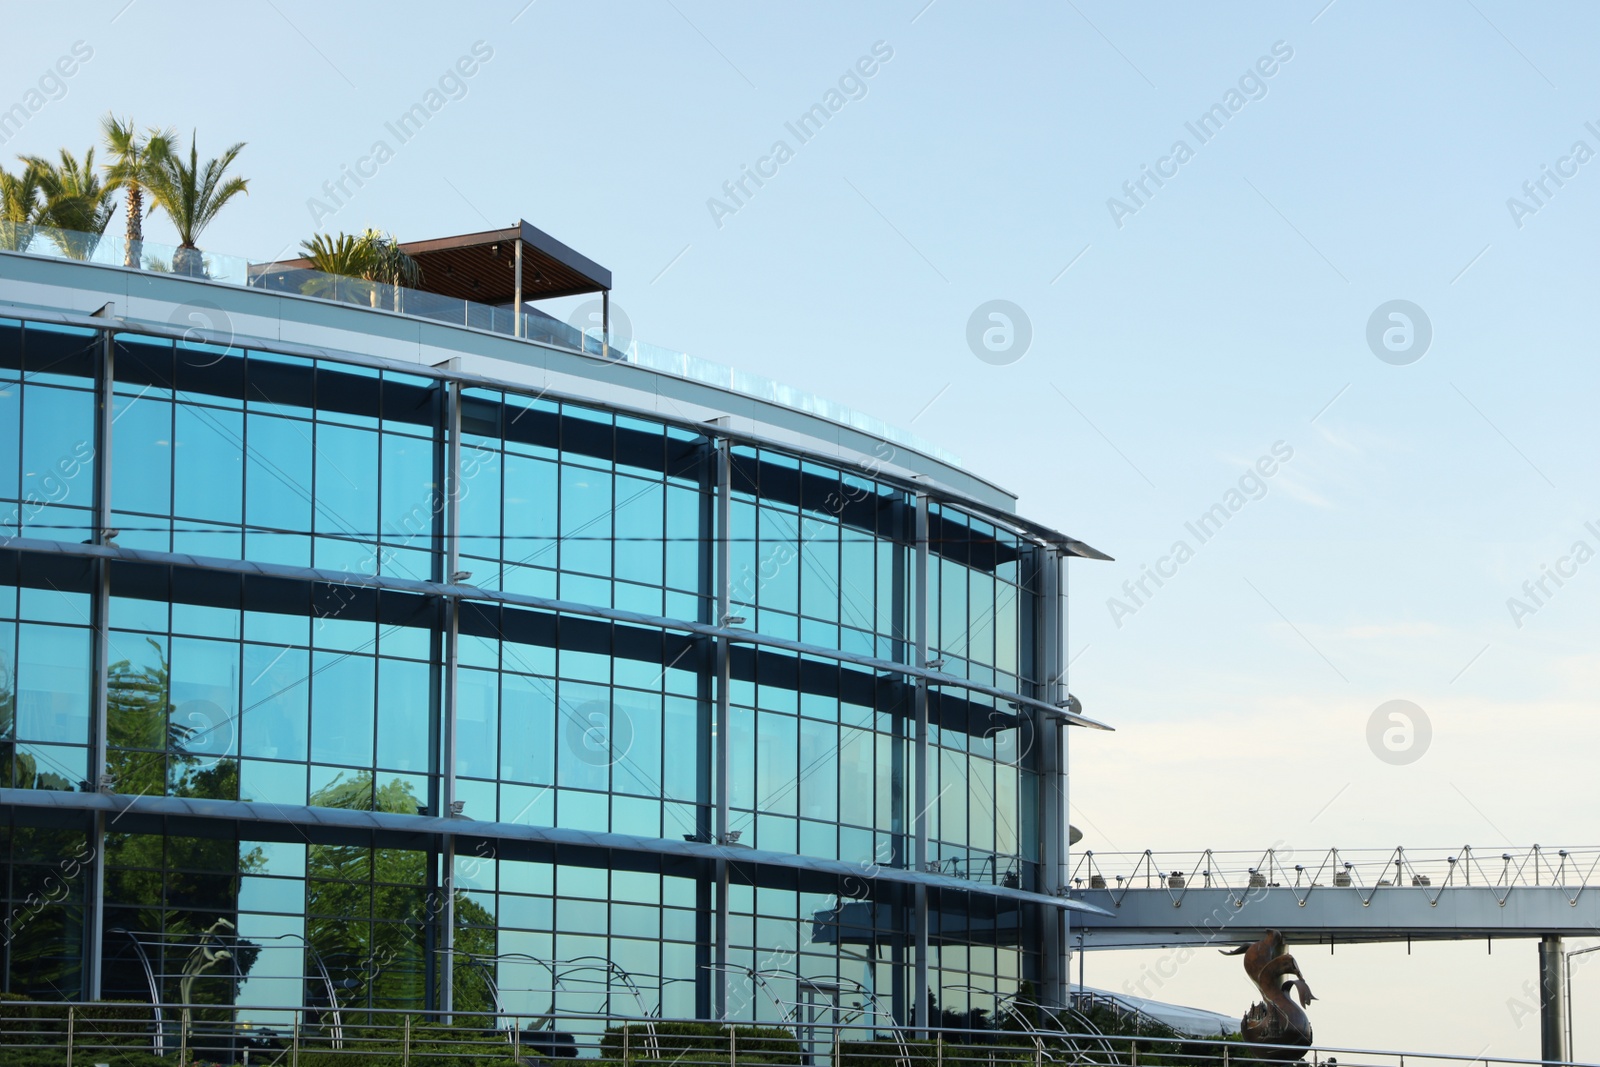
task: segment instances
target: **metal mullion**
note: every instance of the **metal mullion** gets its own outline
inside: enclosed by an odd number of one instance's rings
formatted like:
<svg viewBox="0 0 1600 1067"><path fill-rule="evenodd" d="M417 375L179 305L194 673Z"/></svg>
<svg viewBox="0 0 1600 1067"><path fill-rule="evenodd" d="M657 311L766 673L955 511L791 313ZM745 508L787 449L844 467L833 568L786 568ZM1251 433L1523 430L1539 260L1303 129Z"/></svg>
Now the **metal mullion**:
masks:
<svg viewBox="0 0 1600 1067"><path fill-rule="evenodd" d="M876 522L873 531L874 591L872 631L877 652L878 618L876 596L881 554L877 548L884 539L890 540L891 658L897 662L907 662L912 642L908 639L911 602L909 569L913 552L908 550L907 542L914 539L914 515L908 516L904 494L897 494L892 504L892 529L886 538ZM893 849L890 862L897 867L910 866L913 830L906 817L908 743L912 735L912 723L903 713L904 685L896 677L894 711L891 720L891 777L902 785L890 792ZM891 1012L896 1019L907 1019L907 986L904 980L907 948L905 936L896 936L890 947L891 973L896 976L891 986ZM895 892L894 924L897 934L904 921L903 893ZM834 664L842 672L843 664Z"/></svg>
<svg viewBox="0 0 1600 1067"><path fill-rule="evenodd" d="M1065 727L1053 717L1037 716L1038 747L1037 823L1040 835L1040 893L1059 894L1068 870L1068 807ZM1050 704L1065 701L1062 587L1065 570L1063 554L1051 547L1040 547L1035 550L1040 578L1036 604L1038 647L1035 653L1039 678L1034 695ZM1053 909L1039 914L1041 956L1039 965L1041 997L1047 1005L1062 1006L1068 1002L1069 968L1067 956L1071 920Z"/></svg>
<svg viewBox="0 0 1600 1067"><path fill-rule="evenodd" d="M717 743L715 747L715 843L726 847L729 822L730 715L731 645L726 636L716 638L715 662L717 675L715 713ZM715 557L717 620L719 626L727 626L731 604L731 441L724 437L717 440ZM716 861L717 892L716 896L714 1004L717 1018L726 1018L728 1007L730 950L729 945L729 863L724 857Z"/></svg>
<svg viewBox="0 0 1600 1067"><path fill-rule="evenodd" d="M716 653L713 638L701 635L690 635L695 644L697 719L696 756L696 839L714 841L714 745L715 717L714 669ZM697 462L697 522L699 531L695 609L698 622L713 623L716 570L715 527L717 512L717 449L714 441L708 438L699 443L700 452ZM718 972L713 970L716 914L713 885L707 877L696 878L696 955L695 1010L697 1018L714 1018L713 987Z"/></svg>
<svg viewBox="0 0 1600 1067"><path fill-rule="evenodd" d="M452 595L444 600L442 705L440 725L439 816L451 818L456 798L456 731L460 600ZM460 472L461 383L455 380L447 385L445 428L446 499L444 540L446 552L444 578L451 585L460 568ZM438 854L441 875L439 891L443 894L441 912L440 950L429 963L439 971L440 1004L447 1017L453 1006L453 964L455 909L454 892L454 835L443 835Z"/></svg>
<svg viewBox="0 0 1600 1067"><path fill-rule="evenodd" d="M914 853L915 869L921 874L927 872L928 834L928 744L929 696L927 679L919 676L914 688L915 742ZM916 645L916 664L924 669L928 666L929 499L927 492L917 492L914 537L915 551L913 586L914 633ZM929 929L927 887L920 879L914 886L913 936L915 944L914 1011L918 1033L929 1030Z"/></svg>
<svg viewBox="0 0 1600 1067"><path fill-rule="evenodd" d="M108 773L109 649L109 611L111 560L101 559L94 564L94 597L91 609L93 682L89 777L92 787L99 790L102 776ZM110 523L112 435L113 431L114 341L111 329L100 332L101 355L96 377L96 430L93 535L94 544L105 544ZM86 1000L98 1001L102 994L102 967L104 932L105 837L105 815L97 812L92 819L92 856L86 886L83 992Z"/></svg>

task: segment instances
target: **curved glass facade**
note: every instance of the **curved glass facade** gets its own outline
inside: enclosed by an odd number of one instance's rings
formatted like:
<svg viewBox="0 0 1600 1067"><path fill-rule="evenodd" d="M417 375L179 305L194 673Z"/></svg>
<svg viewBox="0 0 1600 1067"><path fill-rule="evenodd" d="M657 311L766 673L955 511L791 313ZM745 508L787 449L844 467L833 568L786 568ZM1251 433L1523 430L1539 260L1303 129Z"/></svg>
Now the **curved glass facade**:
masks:
<svg viewBox="0 0 1600 1067"><path fill-rule="evenodd" d="M1050 894L1059 884L1060 734L1027 701L1053 698L1051 549L973 512L884 476L877 463L831 464L697 425L674 423L433 372L160 335L0 319L0 788L7 790L0 846L7 923L0 990L46 999L105 998L283 1006L408 1007L777 1019L798 996L797 976L841 982L845 997L912 1022L920 959L940 1008L985 1010L1026 983L1048 987L1063 936ZM195 947L206 937L232 945L232 963L196 969ZM882 664L918 665L920 637L937 685Z"/></svg>

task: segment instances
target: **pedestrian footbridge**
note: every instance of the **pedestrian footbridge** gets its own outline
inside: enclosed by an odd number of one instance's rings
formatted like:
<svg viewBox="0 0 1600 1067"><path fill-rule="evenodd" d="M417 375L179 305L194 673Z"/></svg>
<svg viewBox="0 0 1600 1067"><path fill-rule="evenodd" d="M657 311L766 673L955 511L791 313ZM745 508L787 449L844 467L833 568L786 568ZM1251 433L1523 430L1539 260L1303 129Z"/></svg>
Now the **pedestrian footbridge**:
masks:
<svg viewBox="0 0 1600 1067"><path fill-rule="evenodd" d="M1104 911L1074 913L1071 940L1074 949L1248 944L1268 930L1280 930L1291 944L1522 938L1540 940L1540 981L1545 1060L1563 1060L1566 996L1562 938L1600 936L1600 847L1543 848L1539 845L1513 850L1436 849L1330 850L1312 855L1285 848L1269 848L1262 852L1080 853L1065 893Z"/></svg>
<svg viewBox="0 0 1600 1067"><path fill-rule="evenodd" d="M1354 942L1600 936L1600 847L1549 849L1535 847L1513 851L1440 850L1328 851L1313 856L1271 847L1260 853L1227 852L1114 854L1085 852L1078 857L1071 879L1071 896L1111 914L1077 913L1072 923L1091 948L1249 943L1267 929L1279 929L1293 942Z"/></svg>

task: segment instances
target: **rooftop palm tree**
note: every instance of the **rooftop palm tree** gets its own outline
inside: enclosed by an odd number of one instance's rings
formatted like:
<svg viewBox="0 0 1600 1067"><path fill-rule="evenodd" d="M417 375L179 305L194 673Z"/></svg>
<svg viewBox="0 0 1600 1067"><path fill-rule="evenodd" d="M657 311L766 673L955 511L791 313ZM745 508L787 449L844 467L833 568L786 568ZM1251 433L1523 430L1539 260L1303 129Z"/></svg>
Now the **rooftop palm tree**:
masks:
<svg viewBox="0 0 1600 1067"><path fill-rule="evenodd" d="M43 199L36 212L36 220L42 225L51 228L50 238L62 255L75 259L89 259L115 210L113 189L104 186L94 168L94 150L91 146L80 163L67 149L60 149L60 164L38 157L21 157L35 172Z"/></svg>
<svg viewBox="0 0 1600 1067"><path fill-rule="evenodd" d="M196 242L199 235L233 197L247 192L248 181L237 176L227 177L226 172L245 145L241 142L228 147L220 156L209 161L202 167L198 160L196 139L192 133L190 152L186 163L180 153L170 152L154 160L145 185L156 204L166 212L179 234L180 243L173 260L174 273L201 276L205 273L204 261Z"/></svg>
<svg viewBox="0 0 1600 1067"><path fill-rule="evenodd" d="M415 286L421 275L420 267L414 259L402 250L396 238L371 229L359 235L341 233L335 236L318 234L301 245L314 269L335 278L312 278L301 289L308 294L333 299L366 298L373 307L379 306L380 285L394 287L395 310L399 310L400 286ZM338 276L365 280L370 285L345 287L338 282Z"/></svg>
<svg viewBox="0 0 1600 1067"><path fill-rule="evenodd" d="M107 190L126 190L125 222L126 226L125 266L140 267L142 252L142 221L146 213L145 196L148 180L157 160L170 154L176 136L175 131L150 129L141 137L135 130L131 120L120 120L108 113L102 120L102 130L107 150L114 159L105 165ZM152 201L148 210L155 206Z"/></svg>
<svg viewBox="0 0 1600 1067"><path fill-rule="evenodd" d="M26 163L20 174L13 174L0 167L0 249L12 251L25 251L32 240L40 193L37 170Z"/></svg>
<svg viewBox="0 0 1600 1067"><path fill-rule="evenodd" d="M393 286L413 286L420 280L421 274L420 266L415 259L403 251L397 239L391 234L384 234L369 227L359 239L368 247L370 262L366 278Z"/></svg>
<svg viewBox="0 0 1600 1067"><path fill-rule="evenodd" d="M404 252L395 236L368 228L359 239L367 247L368 263L363 276L369 280L391 288L395 312L401 311L401 296L403 287L414 287L421 278L421 269L416 260ZM378 293L375 287L371 306L378 307Z"/></svg>
<svg viewBox="0 0 1600 1067"><path fill-rule="evenodd" d="M301 247L312 267L318 274L308 279L300 288L303 293L324 299L353 301L366 296L370 287L354 282L348 285L342 284L341 279L362 279L370 261L370 251L356 235L341 233L337 235L317 234L310 240L301 242Z"/></svg>

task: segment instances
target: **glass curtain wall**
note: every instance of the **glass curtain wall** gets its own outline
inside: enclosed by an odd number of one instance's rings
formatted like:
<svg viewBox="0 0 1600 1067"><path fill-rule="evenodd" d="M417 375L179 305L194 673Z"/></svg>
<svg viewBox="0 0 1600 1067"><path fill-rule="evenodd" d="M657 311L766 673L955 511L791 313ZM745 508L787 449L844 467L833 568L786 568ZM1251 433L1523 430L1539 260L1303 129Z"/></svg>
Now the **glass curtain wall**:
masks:
<svg viewBox="0 0 1600 1067"><path fill-rule="evenodd" d="M915 497L864 467L834 467L765 447L733 445L728 529L716 529L715 443L707 431L471 384L453 410L448 383L416 374L260 350L114 333L106 382L101 334L0 319L0 535L179 555L101 561L0 546L0 787L92 792L97 695L95 617L103 618L105 757L118 794L427 816L443 814L443 709L455 698L454 792L467 836L474 821L706 842L714 824L715 745L728 746L728 820L742 847L849 864L859 877L800 878L736 866L724 908L706 864L647 853L516 850L463 836L450 872L435 840L218 820L205 826L131 813L105 833L103 886L88 875L97 840L88 818L13 805L0 831L8 925L0 990L42 999L82 997L90 893L103 893L102 995L316 1008L439 1007L448 965L457 1009L707 1013L714 922L726 910L732 967L843 980L848 995L906 1020L912 952L908 894L871 878L878 868L909 869L914 829L913 690L906 679L826 656L827 650L907 662L914 647ZM1038 888L1037 793L1030 717L1014 703L937 685L930 696L929 855L940 873L983 886ZM946 674L1032 694L1035 555L1020 537L938 501L930 507L929 635ZM1022 907L976 893L933 892L930 906L935 1005L945 1014L989 1010L1037 969ZM731 612L754 634L814 646L814 654L741 642L732 649L726 730L713 737L713 643L649 620L715 621L717 536L728 539ZM447 662L445 601L404 581L444 582L607 609L615 618L586 616L527 602L462 601L454 663ZM787 1008L744 983L727 1005L732 1017L777 1020ZM459 443L458 524L449 528L448 470ZM97 499L102 448L111 462L107 500ZM97 424L97 388L108 402L109 440ZM444 574L451 535L465 576Z"/></svg>

